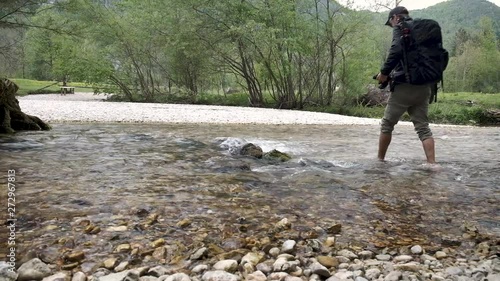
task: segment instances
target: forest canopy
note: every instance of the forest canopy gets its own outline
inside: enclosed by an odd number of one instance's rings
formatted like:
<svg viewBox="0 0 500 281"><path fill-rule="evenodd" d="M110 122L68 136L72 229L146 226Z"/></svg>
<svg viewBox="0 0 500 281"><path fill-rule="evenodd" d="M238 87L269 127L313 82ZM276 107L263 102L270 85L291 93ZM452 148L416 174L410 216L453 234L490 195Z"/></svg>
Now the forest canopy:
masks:
<svg viewBox="0 0 500 281"><path fill-rule="evenodd" d="M251 0L243 1L221 0L63 0L56 1L19 0L2 1L0 9L0 55L6 63L0 66L0 76L46 80L86 82L93 85L106 85L129 101L164 101L177 95L193 96L212 91L227 92L234 88L246 93L252 106L263 106L266 94L270 97L277 108L300 108L306 104L326 106L334 103L345 103L366 92L366 86L372 82L371 77L378 72L390 44L391 30L383 25L386 12L378 13L351 10L332 1L322 0ZM445 46L452 55L445 79L446 91L500 92L500 60L499 37L500 7L484 0L475 1L475 8L471 10L469 0L451 0L422 10L412 11L412 16L437 19L442 24Z"/></svg>

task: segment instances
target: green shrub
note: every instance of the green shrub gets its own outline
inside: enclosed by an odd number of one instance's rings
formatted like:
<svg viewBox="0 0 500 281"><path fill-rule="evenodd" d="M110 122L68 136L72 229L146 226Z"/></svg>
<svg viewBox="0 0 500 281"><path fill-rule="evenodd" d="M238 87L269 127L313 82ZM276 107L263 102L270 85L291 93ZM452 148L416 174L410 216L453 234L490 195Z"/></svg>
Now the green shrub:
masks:
<svg viewBox="0 0 500 281"><path fill-rule="evenodd" d="M56 92L55 90L45 89L41 90L33 90L27 91L25 95L31 95L48 94L59 94L59 91Z"/></svg>
<svg viewBox="0 0 500 281"><path fill-rule="evenodd" d="M198 95L196 99L196 104L214 105L235 106L249 106L249 102L247 94L242 93L236 93L224 96L219 94L213 93L203 93Z"/></svg>

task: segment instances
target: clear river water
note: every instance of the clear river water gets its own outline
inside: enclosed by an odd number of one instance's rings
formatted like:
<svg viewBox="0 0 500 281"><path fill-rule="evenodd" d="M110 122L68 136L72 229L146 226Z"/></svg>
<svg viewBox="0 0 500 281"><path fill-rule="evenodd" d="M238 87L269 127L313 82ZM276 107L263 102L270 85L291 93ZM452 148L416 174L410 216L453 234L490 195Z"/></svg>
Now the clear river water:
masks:
<svg viewBox="0 0 500 281"><path fill-rule="evenodd" d="M8 170L16 170L16 223L18 255L22 256L34 249L46 249L63 243L60 238L72 239L73 248L85 249L87 256L97 259L110 253L119 243L154 240L161 237L168 241L180 241L185 245L209 240L224 246L235 237L262 237L270 235L269 229L286 217L300 237L321 237L329 234L320 231L339 223L342 228L337 238L339 242L368 248L407 245L439 245L445 239L463 239L464 225L475 228L481 233L500 238L500 130L496 128L452 127L433 127L439 169L426 167L420 142L410 126L397 126L388 155L388 161L383 163L375 160L379 130L377 126L265 125L129 124L55 124L53 130L46 132L24 132L9 136L0 136L0 171L2 175L2 206L7 203L6 182ZM265 152L274 149L290 154L292 160L282 163L240 156L233 153L245 141L259 145ZM96 235L83 234L82 229L86 224L81 220L101 226L102 232ZM7 229L3 228L0 233L0 257L6 255ZM140 226L153 213L160 215L157 223L146 229ZM121 225L128 226L125 232L107 231ZM186 219L191 223L188 227L179 226L178 222ZM6 209L2 208L2 223L6 218Z"/></svg>

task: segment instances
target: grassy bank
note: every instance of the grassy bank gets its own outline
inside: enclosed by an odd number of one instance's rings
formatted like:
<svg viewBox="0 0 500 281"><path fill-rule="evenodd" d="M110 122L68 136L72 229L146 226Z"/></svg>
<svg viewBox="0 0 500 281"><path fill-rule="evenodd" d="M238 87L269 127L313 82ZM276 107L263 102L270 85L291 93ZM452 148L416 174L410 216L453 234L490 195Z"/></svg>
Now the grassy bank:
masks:
<svg viewBox="0 0 500 281"><path fill-rule="evenodd" d="M498 110L500 109L500 94L466 93L445 93L438 96L438 103L431 105L430 112L430 117L433 122L438 123L469 124L475 124L479 125L486 124L491 124L495 122L489 116L486 111L491 109Z"/></svg>
<svg viewBox="0 0 500 281"><path fill-rule="evenodd" d="M31 94L45 94L60 93L60 86L62 86L62 82L52 81L40 81L25 79L10 79L18 85L19 89L17 93L21 96ZM75 91L80 92L93 92L93 88L83 83L73 82L69 82L71 83L67 83L67 86L75 87Z"/></svg>
<svg viewBox="0 0 500 281"><path fill-rule="evenodd" d="M443 93L439 92L437 102L430 105L429 116L432 123L458 124L467 125L494 125L495 121L488 116L487 110L493 109L500 110L500 93L494 94L472 93ZM243 93L238 93L226 95L214 91L210 93L203 93L196 96L197 97L180 95L162 96L158 97L158 102L173 103L184 103L214 105L239 106L249 106L248 96ZM359 105L334 105L327 107L306 107L305 110L311 111L333 113L352 116L375 118L382 118L384 113L385 107L381 106L373 107L367 107ZM44 87L56 83L51 81L38 81L23 79L11 79L20 86L19 95L42 93L59 93L60 89L58 84L53 85L43 90L38 90ZM67 85L76 87L75 91L88 92L93 92L92 87L88 87L83 83L74 83L72 82ZM402 120L409 121L409 117L406 113ZM272 102L269 96L266 97L269 103L272 108Z"/></svg>
<svg viewBox="0 0 500 281"><path fill-rule="evenodd" d="M432 123L468 125L495 125L495 121L488 115L487 110L495 109L500 110L500 93L494 94L472 93L443 93L439 92L437 103L432 103L429 108L429 118ZM316 107L308 107L307 110L314 111L319 111L359 117L382 118L385 110L384 106L369 107L358 105L352 106L333 106L320 108ZM403 121L410 121L409 115L405 113L402 118Z"/></svg>

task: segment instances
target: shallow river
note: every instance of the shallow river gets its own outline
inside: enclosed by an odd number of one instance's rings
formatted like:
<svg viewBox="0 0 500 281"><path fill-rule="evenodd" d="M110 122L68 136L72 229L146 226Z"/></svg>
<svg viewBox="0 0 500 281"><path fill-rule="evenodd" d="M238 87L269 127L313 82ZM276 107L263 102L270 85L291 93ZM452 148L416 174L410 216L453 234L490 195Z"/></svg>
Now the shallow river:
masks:
<svg viewBox="0 0 500 281"><path fill-rule="evenodd" d="M416 135L410 126L398 126L385 163L375 161L378 133L377 126L331 126L197 125L163 124L159 125L115 124L56 124L50 132L30 132L0 137L0 172L4 174L2 185L6 186L7 170L15 170L16 180L17 256L24 256L29 250L49 248L65 237L73 241L69 248L84 249L88 257L106 256L119 244L146 241L164 237L168 244L175 240L187 245L209 241L224 246L237 237L263 237L271 235L270 229L283 218L290 220L297 239L322 238L329 234L322 231L337 223L343 226L337 241L366 248L414 244L439 246L443 239L462 239L465 225L476 228L479 233L500 237L500 132L499 128L433 127L440 169L430 169L424 165L424 154ZM291 154L292 160L283 164L234 155L230 152L244 141L252 142L267 151L274 149ZM84 220L99 226L103 231L96 235L84 234ZM0 233L0 257L5 257L8 232L3 228ZM158 222L148 227L141 227L151 214L159 214ZM126 225L126 232L111 232L108 227ZM188 218L190 225L181 227L176 223ZM6 188L2 188L1 201L7 202ZM5 213L0 217L5 224Z"/></svg>

